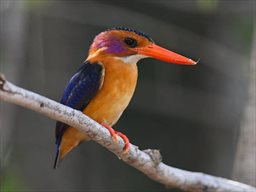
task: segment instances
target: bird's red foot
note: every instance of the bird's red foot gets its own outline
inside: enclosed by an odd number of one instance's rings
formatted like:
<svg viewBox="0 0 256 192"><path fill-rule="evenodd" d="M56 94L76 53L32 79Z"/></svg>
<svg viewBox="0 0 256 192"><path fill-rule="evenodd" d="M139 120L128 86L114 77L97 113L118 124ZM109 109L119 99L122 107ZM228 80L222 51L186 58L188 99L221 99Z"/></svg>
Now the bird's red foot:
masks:
<svg viewBox="0 0 256 192"><path fill-rule="evenodd" d="M106 124L102 124L110 133L112 138L116 144L118 142L118 138L115 130L110 126Z"/></svg>
<svg viewBox="0 0 256 192"><path fill-rule="evenodd" d="M118 139L117 135L121 137L123 140L125 144L123 150L123 154L127 154L129 151L130 147L130 143L128 138L127 137L127 136L120 132L115 131L112 127L106 124L101 124L107 129L108 129L115 143L119 142L118 141Z"/></svg>
<svg viewBox="0 0 256 192"><path fill-rule="evenodd" d="M123 150L123 154L127 154L129 151L130 147L130 143L128 138L127 137L127 136L120 132L116 132L116 134L120 136L123 140L125 144Z"/></svg>

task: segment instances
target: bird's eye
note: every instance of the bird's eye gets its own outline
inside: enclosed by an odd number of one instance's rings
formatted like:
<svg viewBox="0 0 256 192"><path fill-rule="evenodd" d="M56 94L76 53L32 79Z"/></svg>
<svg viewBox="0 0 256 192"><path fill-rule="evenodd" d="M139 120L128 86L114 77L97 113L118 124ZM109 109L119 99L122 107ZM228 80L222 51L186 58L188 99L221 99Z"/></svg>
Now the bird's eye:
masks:
<svg viewBox="0 0 256 192"><path fill-rule="evenodd" d="M124 42L129 46L133 48L137 46L137 41L135 39L128 37L124 39Z"/></svg>

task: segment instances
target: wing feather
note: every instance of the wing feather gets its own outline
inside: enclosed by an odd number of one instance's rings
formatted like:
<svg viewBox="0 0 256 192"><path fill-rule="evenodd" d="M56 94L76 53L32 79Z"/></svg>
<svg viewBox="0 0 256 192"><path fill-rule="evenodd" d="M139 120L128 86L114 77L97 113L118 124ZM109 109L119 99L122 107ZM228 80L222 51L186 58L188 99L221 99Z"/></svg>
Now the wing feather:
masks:
<svg viewBox="0 0 256 192"><path fill-rule="evenodd" d="M63 96L60 102L65 105L81 111L83 111L86 107L92 98L96 95L100 88L102 84L103 78L103 66L98 63L94 63L92 64L88 62L84 62L82 65L70 80L65 89L64 92ZM57 122L56 125L56 131L55 131L57 150L58 152L61 141L62 136L65 131L69 126L61 122Z"/></svg>

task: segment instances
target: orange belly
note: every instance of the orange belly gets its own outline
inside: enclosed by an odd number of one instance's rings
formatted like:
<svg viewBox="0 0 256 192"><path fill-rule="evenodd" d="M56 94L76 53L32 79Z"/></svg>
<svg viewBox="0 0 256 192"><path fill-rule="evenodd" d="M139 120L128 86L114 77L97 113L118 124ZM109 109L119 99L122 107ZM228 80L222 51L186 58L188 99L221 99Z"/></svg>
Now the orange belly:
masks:
<svg viewBox="0 0 256 192"><path fill-rule="evenodd" d="M107 124L111 126L115 124L118 120L125 109L129 103L134 93L137 81L137 68L136 64L125 64L121 62L115 62L115 64L104 65L105 69L105 75L103 84L100 91L98 93L90 102L83 112L89 116L97 122Z"/></svg>
<svg viewBox="0 0 256 192"><path fill-rule="evenodd" d="M136 64L128 64L124 63L119 60L113 60L113 57L111 60L105 59L104 64L105 73L102 86L96 96L92 99L84 110L83 113L90 117L96 121L101 124L107 124L113 126L118 120L129 103L133 95L136 86L138 73ZM74 128L70 127L65 132L62 138L60 149L60 157L61 159L73 148L78 145L81 141L85 140L89 140L88 136Z"/></svg>

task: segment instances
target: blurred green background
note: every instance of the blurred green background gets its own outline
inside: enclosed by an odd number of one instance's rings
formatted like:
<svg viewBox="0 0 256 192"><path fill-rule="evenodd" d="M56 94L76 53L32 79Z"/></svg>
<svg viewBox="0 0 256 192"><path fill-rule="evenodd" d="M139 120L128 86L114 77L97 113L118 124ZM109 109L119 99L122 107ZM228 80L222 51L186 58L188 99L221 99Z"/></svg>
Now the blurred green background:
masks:
<svg viewBox="0 0 256 192"><path fill-rule="evenodd" d="M200 63L193 67L173 65L151 59L146 59L138 63L139 79L134 98L118 123L114 128L126 134L132 143L143 149L151 148L160 149L165 163L183 169L202 172L214 175L238 180L255 185L255 164L246 168L251 172L248 180L242 175L234 176L234 169L244 169L234 163L241 160L237 154L246 107L250 99L249 90L252 59L255 22L256 4L254 0L229 1L213 0L139 0L135 1L109 0L60 1L56 0L0 0L0 71L5 74L8 80L18 85L58 101L61 97L66 83L86 57L88 49L95 35L106 29L119 26L130 27L143 31L154 39L157 44L196 60L200 57ZM55 153L54 121L31 111L9 104L1 102L0 109L0 145L0 192L31 191L36 192L45 191L173 191L151 180L133 168L126 165L115 156L94 142L89 142L81 145L70 153L64 160L58 170L52 170ZM253 132L249 132L245 140L255 140L255 128ZM255 153L248 156L255 159ZM254 152L256 146L250 146ZM246 145L241 149L247 149Z"/></svg>

